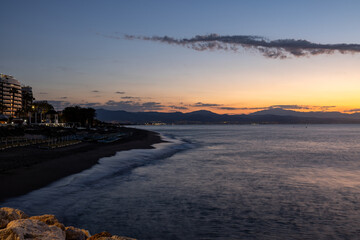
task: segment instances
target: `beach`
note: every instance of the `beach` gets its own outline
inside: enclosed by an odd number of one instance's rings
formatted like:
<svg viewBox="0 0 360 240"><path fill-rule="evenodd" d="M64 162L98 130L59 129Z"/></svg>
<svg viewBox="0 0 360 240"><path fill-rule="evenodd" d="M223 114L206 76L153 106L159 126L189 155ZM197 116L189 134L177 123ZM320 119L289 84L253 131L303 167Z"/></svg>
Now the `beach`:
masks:
<svg viewBox="0 0 360 240"><path fill-rule="evenodd" d="M73 174L78 173L89 168L98 163L99 159L115 155L116 152L134 149L151 149L153 144L163 142L158 134L154 132L130 128L125 128L122 130L132 131L132 136L126 139L111 143L98 143L86 142L62 148L52 149L42 149L32 146L14 148L5 150L0 153L0 201L25 194L37 189L44 187L53 182L60 179Z"/></svg>

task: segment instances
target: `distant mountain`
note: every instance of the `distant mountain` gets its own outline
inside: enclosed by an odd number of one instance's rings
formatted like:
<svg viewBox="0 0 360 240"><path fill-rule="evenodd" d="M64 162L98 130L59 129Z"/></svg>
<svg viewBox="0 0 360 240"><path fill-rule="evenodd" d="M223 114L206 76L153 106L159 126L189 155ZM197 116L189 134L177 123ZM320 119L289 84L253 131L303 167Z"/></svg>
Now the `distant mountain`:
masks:
<svg viewBox="0 0 360 240"><path fill-rule="evenodd" d="M337 112L299 112L291 110L287 110L280 108L272 108L274 109L264 110L248 114L253 116L256 115L268 115L289 116L301 117L322 118L334 118L338 119L345 118L345 119L352 118L360 118L360 113L348 114Z"/></svg>
<svg viewBox="0 0 360 240"><path fill-rule="evenodd" d="M210 123L221 122L226 121L228 115L221 115L208 111L199 111L188 113L175 112L171 113L155 112L135 112L117 111L113 111L102 109L97 109L96 111L98 120L110 122L112 121L126 123L141 123L139 124L148 123L160 122L165 123L201 123Z"/></svg>
<svg viewBox="0 0 360 240"><path fill-rule="evenodd" d="M337 112L299 112L277 108L273 109L260 111L247 115L243 114L239 115L217 114L210 111L202 110L188 113L176 112L169 113L157 112L138 112L114 111L102 109L97 109L96 111L98 120L108 122L115 122L127 124L163 123L170 124L249 124L253 123L262 124L308 124L315 123L319 124L332 123L360 123L360 114L345 114Z"/></svg>

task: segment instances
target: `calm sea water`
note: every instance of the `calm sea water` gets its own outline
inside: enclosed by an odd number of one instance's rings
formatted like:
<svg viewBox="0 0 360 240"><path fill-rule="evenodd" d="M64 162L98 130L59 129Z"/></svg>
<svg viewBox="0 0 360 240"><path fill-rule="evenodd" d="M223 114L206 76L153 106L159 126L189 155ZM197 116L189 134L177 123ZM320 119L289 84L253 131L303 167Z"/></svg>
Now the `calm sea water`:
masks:
<svg viewBox="0 0 360 240"><path fill-rule="evenodd" d="M21 208L31 215L49 213L56 214L58 218L66 224L88 229L93 233L106 230L114 234L129 236L140 239L360 239L360 125L266 125L248 126L230 125L208 126L175 126L143 127L160 133L170 142L156 145L156 149L148 150L133 150L119 153L113 157L102 159L99 164L91 169L64 179L50 186L21 197L10 200L3 205Z"/></svg>

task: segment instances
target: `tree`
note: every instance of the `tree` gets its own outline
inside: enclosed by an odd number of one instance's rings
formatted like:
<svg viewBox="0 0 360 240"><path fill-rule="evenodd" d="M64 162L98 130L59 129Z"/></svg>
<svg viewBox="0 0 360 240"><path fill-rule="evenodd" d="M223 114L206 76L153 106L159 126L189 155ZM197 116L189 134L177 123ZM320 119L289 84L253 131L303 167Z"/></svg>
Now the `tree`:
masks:
<svg viewBox="0 0 360 240"><path fill-rule="evenodd" d="M63 121L66 122L76 122L81 124L81 126L92 126L93 123L96 115L96 110L92 108L83 108L79 106L76 106L72 107L67 107L63 110L62 115Z"/></svg>
<svg viewBox="0 0 360 240"><path fill-rule="evenodd" d="M22 108L17 110L16 114L20 116L19 117L23 118L27 118L30 112L32 112L32 105L35 109L35 105L33 105L32 104L35 99L29 92L23 92L22 95Z"/></svg>
<svg viewBox="0 0 360 240"><path fill-rule="evenodd" d="M37 110L39 112L45 113L51 110L54 110L54 107L46 101L37 101L39 102L34 102L33 105L36 111Z"/></svg>
<svg viewBox="0 0 360 240"><path fill-rule="evenodd" d="M24 112L28 112L31 111L31 107L32 103L35 99L36 98L33 98L32 94L31 94L28 92L23 92L22 99L23 103L22 105Z"/></svg>
<svg viewBox="0 0 360 240"><path fill-rule="evenodd" d="M33 104L33 108L34 112L39 113L40 115L40 122L42 122L42 116L48 112L48 111L53 110L54 110L54 107L46 101L37 101L39 102L34 102Z"/></svg>

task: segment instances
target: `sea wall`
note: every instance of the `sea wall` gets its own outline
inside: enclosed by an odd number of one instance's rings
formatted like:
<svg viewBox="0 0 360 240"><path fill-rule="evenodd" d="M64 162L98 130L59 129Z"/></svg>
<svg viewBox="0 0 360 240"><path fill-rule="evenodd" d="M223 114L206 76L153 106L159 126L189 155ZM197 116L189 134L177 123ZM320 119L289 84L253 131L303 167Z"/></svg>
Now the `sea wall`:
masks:
<svg viewBox="0 0 360 240"><path fill-rule="evenodd" d="M45 240L135 240L131 238L113 235L107 232L103 232L91 235L88 230L81 229L70 226L66 226L58 221L54 215L28 216L22 210L4 207L0 209L0 240L36 240L40 239Z"/></svg>

